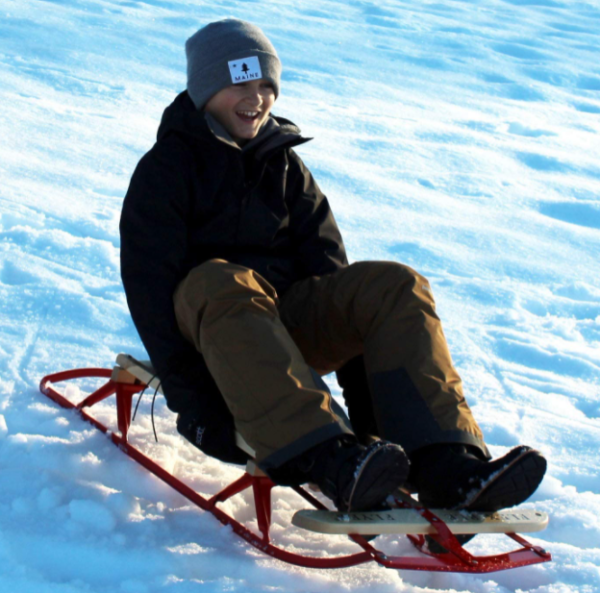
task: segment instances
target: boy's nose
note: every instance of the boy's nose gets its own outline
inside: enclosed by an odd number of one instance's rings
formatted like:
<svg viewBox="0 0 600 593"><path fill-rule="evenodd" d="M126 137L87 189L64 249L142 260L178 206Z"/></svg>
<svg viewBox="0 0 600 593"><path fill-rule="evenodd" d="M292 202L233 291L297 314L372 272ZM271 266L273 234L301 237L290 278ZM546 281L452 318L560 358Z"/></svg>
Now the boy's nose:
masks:
<svg viewBox="0 0 600 593"><path fill-rule="evenodd" d="M248 94L246 98L249 104L256 107L260 106L262 102L262 98L260 94L258 93L253 92Z"/></svg>
<svg viewBox="0 0 600 593"><path fill-rule="evenodd" d="M262 104L263 100L262 96L259 91L255 89L249 88L246 94L245 98L248 103L253 106L259 106Z"/></svg>

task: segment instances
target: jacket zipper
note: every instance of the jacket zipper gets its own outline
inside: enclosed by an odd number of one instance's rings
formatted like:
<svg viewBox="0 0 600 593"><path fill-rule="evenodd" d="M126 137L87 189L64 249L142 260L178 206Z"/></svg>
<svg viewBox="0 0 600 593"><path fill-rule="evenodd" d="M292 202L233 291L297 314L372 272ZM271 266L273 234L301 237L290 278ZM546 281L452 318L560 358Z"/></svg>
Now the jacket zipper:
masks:
<svg viewBox="0 0 600 593"><path fill-rule="evenodd" d="M243 185L244 191L241 201L236 229L235 241L237 246L240 244L240 231L244 212L250 200L251 194L252 192L261 182L267 167L268 161L272 157L269 154L263 161L261 170L256 182L253 184L245 180Z"/></svg>

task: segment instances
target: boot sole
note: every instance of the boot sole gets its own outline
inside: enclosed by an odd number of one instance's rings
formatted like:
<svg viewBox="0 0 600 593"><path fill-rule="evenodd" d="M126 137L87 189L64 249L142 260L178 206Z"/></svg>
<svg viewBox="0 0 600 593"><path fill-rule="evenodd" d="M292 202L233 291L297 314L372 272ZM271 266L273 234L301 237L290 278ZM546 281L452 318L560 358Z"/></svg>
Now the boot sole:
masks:
<svg viewBox="0 0 600 593"><path fill-rule="evenodd" d="M477 512L492 512L518 505L528 499L535 491L541 482L546 472L547 462L536 450L530 449L524 451L510 463L503 468L470 500L454 508ZM443 546L428 536L426 536L428 547L431 552L438 554L448 552ZM469 535L460 534L455 536L462 546L475 537L475 534Z"/></svg>
<svg viewBox="0 0 600 593"><path fill-rule="evenodd" d="M344 504L342 510L347 512L371 510L378 507L387 497L403 485L408 476L409 468L409 462L407 457L401 449L394 445L383 445L372 454L361 468L356 482L353 487L349 502Z"/></svg>
<svg viewBox="0 0 600 593"><path fill-rule="evenodd" d="M537 451L533 449L527 449L496 473L485 485L481 490L457 508L471 511L486 512L492 512L518 505L526 500L535 492L545 475L547 463L544 457Z"/></svg>

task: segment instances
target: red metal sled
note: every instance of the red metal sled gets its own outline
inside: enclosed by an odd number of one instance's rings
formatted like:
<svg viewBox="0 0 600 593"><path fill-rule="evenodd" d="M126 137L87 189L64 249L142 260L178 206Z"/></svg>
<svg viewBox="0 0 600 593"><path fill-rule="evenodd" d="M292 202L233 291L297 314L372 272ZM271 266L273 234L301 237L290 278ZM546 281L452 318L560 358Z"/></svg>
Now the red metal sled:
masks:
<svg viewBox="0 0 600 593"><path fill-rule="evenodd" d="M306 556L287 551L271 543L269 533L271 518L271 490L274 485L265 475L252 475L248 472L211 498L205 498L158 465L128 442L127 435L131 419L132 397L146 386L137 382L121 382L117 368L113 371L107 369L91 368L67 371L48 375L41 380L40 387L41 392L63 407L77 410L84 419L106 434L120 449L192 502L204 510L211 512L222 524L228 525L251 545L265 553L285 562L309 568L339 568L357 565L372 560L387 568L411 570L475 573L486 573L551 561L551 555L538 546L534 546L518 535L512 533L506 534L519 544L520 548L512 552L489 556L475 557L462 547L445 523L424 507L418 511L437 529L437 535L430 536L449 551L443 554L433 554L426 549L424 536L408 535L409 539L424 555L419 557L389 556L379 551L360 535L349 536L363 551L351 555L326 558ZM224 501L248 488L253 488L257 519L260 535L253 532L234 519L218 507L218 503ZM71 402L54 388L53 384L70 380L95 377L107 379L106 383L77 404ZM85 409L116 394L118 433L111 430L92 417ZM317 509L325 509L324 505L303 488L295 486L295 491Z"/></svg>

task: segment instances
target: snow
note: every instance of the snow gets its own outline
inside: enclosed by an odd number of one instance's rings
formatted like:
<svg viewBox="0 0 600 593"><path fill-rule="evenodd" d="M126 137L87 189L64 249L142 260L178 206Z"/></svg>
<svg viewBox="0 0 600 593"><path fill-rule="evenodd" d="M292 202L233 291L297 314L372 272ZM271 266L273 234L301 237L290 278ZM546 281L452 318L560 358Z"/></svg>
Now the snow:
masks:
<svg viewBox="0 0 600 593"><path fill-rule="evenodd" d="M596 0L324 0L244 2L240 0L0 0L0 303L0 591L27 593L124 593L245 591L423 593L592 593L600 590L600 187L600 2ZM261 555L124 456L103 434L40 395L38 384L44 374L77 367L111 367L118 351L146 357L129 316L120 280L118 222L122 200L136 162L151 145L163 109L185 85L184 40L204 24L230 15L260 24L278 49L285 69L275 113L294 120L314 141L298 149L330 199L353 260L390 259L413 265L430 279L455 363L462 375L468 397L495 456L522 442L541 449L549 459L548 475L528 506L550 513L550 528L530 539L553 553L554 563L481 576L397 572L370 565L328 572L292 567ZM202 457L175 433L173 417L160 400L155 413L160 443L154 443L147 395L130 433L134 444L201 492L211 493L240 474L236 469ZM274 539L292 549L343 554L356 549L342 537L329 538L289 527L291 514L302 505L295 494L277 488ZM245 493L224 505L237 519L256 524ZM468 547L479 554L499 549L501 540L478 537ZM413 554L406 540L384 535L383 548ZM83 381L69 386L69 397L87 392L95 384ZM100 421L111 422L112 407L100 403L96 413Z"/></svg>

